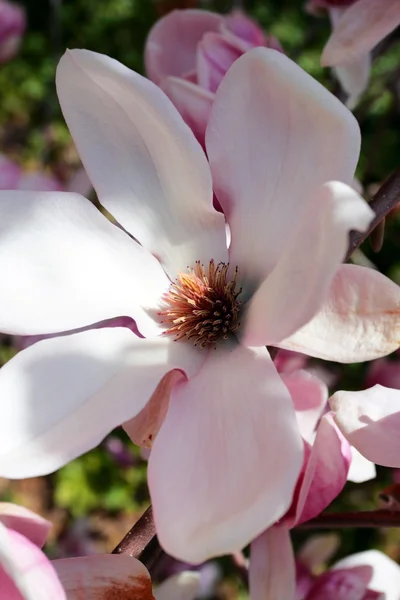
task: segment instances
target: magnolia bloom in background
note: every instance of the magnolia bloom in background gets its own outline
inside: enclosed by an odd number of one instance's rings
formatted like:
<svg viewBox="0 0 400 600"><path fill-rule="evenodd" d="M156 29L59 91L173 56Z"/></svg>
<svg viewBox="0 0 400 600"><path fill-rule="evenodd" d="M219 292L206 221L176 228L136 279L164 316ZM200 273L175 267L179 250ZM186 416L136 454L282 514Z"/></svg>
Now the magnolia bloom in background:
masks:
<svg viewBox="0 0 400 600"><path fill-rule="evenodd" d="M347 104L350 109L356 105L360 96L366 88L368 83L371 65L371 52L375 46L396 28L400 23L400 3L396 0L308 0L307 9L311 12L316 12L320 9L327 9L331 20L333 31L322 53L321 62L322 66L332 66L343 88L348 95Z"/></svg>
<svg viewBox="0 0 400 600"><path fill-rule="evenodd" d="M0 297L0 331L24 336L69 331L118 316L132 316L140 335L121 327L95 329L40 341L18 354L0 370L0 394L4 401L0 426L0 474L9 477L25 477L48 473L95 446L116 426L124 423L134 442L152 446L147 472L158 537L168 554L194 563L240 549L288 512L303 461L303 447L291 395L278 374L264 346L299 347L307 354L345 362L377 357L399 348L399 288L379 273L341 263L346 253L349 230L365 230L373 212L350 186L358 158L361 133L353 116L336 98L280 52L259 47L246 53L234 63L218 88L206 133L207 156L173 105L157 86L110 58L86 51L69 51L60 62L57 77L58 94L67 123L101 203L133 238L107 220L87 199L68 193L1 192L0 197L0 276L9 282ZM214 192L225 214L213 209ZM226 223L232 240L227 248Z"/></svg>
<svg viewBox="0 0 400 600"><path fill-rule="evenodd" d="M4 63L14 57L18 50L21 42L22 37L25 31L26 25L25 13L24 9L16 4L4 0L0 0L0 63Z"/></svg>
<svg viewBox="0 0 400 600"><path fill-rule="evenodd" d="M281 50L279 42L272 36L266 36L258 24L238 10L224 16L219 14L200 10L175 10L157 22L148 34L145 50L145 62L147 75L166 92L198 139L203 143L206 127L215 93L222 79L233 62L249 49L260 46Z"/></svg>

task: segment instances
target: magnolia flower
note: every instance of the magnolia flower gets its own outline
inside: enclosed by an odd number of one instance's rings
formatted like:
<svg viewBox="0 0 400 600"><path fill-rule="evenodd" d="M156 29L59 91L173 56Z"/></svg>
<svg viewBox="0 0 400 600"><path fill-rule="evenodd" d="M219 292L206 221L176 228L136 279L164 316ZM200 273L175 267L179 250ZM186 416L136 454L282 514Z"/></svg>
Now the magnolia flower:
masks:
<svg viewBox="0 0 400 600"><path fill-rule="evenodd" d="M252 544L250 564L250 600L351 600L398 600L400 585L400 566L377 549L351 555L337 562L327 571L317 576L295 561L288 531L283 527L275 526Z"/></svg>
<svg viewBox="0 0 400 600"><path fill-rule="evenodd" d="M354 107L367 86L369 78L371 63L371 50L400 24L400 6L398 0L309 0L307 6L309 10L314 11L323 8L327 8L332 24L333 31L324 49L321 59L322 66L332 66L343 88L348 95L347 103L348 107Z"/></svg>
<svg viewBox="0 0 400 600"><path fill-rule="evenodd" d="M57 85L62 109L87 172L101 202L126 231L110 223L89 201L75 194L43 192L0 192L0 277L8 282L0 297L0 331L24 336L71 330L119 316L132 316L141 335L120 327L95 329L40 341L15 356L0 372L0 395L4 399L0 424L0 474L7 477L27 477L51 472L99 443L113 428L137 416L129 425L132 438L152 447L148 468L148 479L158 537L169 555L191 562L202 562L210 556L237 551L284 515L289 508L303 460L303 447L290 394L276 371L265 344L291 346L293 338L310 355L352 360L378 356L398 347L398 312L391 306L399 300L397 286L369 269L341 267L351 229L365 230L374 213L351 187L360 144L359 127L350 112L332 95L283 54L258 47L236 61L217 90L206 138L208 158L169 99L157 86L112 59L85 50L67 52L58 66ZM355 303L358 293L369 293L361 308ZM213 209L213 190L224 212ZM232 236L227 248L226 221ZM370 328L380 331L371 338Z"/></svg>
<svg viewBox="0 0 400 600"><path fill-rule="evenodd" d="M281 50L279 42L272 36L266 36L258 24L237 9L227 16L201 10L175 10L157 22L151 30L146 41L145 56L145 63L148 76L164 90L178 109L199 140L204 143L205 130L216 90L231 64L249 49L260 46Z"/></svg>
<svg viewBox="0 0 400 600"><path fill-rule="evenodd" d="M0 0L0 63L6 62L15 56L20 46L21 39L26 27L25 12L20 6L5 0Z"/></svg>

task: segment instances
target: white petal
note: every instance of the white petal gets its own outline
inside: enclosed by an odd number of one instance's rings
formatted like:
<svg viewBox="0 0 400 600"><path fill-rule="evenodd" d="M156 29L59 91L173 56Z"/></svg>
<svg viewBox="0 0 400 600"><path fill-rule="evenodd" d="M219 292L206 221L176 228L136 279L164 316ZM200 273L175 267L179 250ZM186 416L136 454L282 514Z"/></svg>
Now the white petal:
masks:
<svg viewBox="0 0 400 600"><path fill-rule="evenodd" d="M273 272L264 281L249 302L243 332L243 343L250 346L274 345L294 333L311 319L321 307L336 273L345 257L348 246L348 237L351 230L365 231L375 214L367 204L351 187L339 182L330 182L320 187L314 194L308 203L295 234L288 244Z"/></svg>
<svg viewBox="0 0 400 600"><path fill-rule="evenodd" d="M376 478L376 469L375 464L367 459L355 448L351 445L351 455L352 457L349 471L347 477L348 481L351 481L356 483L360 483L371 480Z"/></svg>
<svg viewBox="0 0 400 600"><path fill-rule="evenodd" d="M204 359L201 353L189 344L175 343L165 337L147 341L137 337L129 330L122 327L87 331L64 337L54 338L38 342L18 354L0 370L0 395L3 400L2 415L0 422L0 475L11 478L31 477L51 472L97 445L111 430L139 413L148 401L163 376L172 369L181 369L189 375L195 372Z"/></svg>
<svg viewBox="0 0 400 600"><path fill-rule="evenodd" d="M259 48L249 51L234 63L218 88L206 134L206 145L212 171L215 193L224 210L232 232L232 241L230 249L230 261L252 280L263 279L272 270L297 224L309 198L321 184L335 180L351 183L359 155L360 137L358 124L350 112L331 94L297 65L281 53L271 49Z"/></svg>
<svg viewBox="0 0 400 600"><path fill-rule="evenodd" d="M142 334L153 334L159 330L151 315L159 306L162 293L168 288L169 281L156 259L118 228L110 223L87 199L75 194L43 192L4 192L0 193L0 279L7 282L0 295L0 331L22 335L59 332L78 328L113 317L133 316Z"/></svg>
<svg viewBox="0 0 400 600"><path fill-rule="evenodd" d="M155 600L195 600L199 591L200 585L200 575L198 572L190 571L185 571L169 578L157 587L155 591Z"/></svg>
<svg viewBox="0 0 400 600"><path fill-rule="evenodd" d="M169 99L156 85L109 57L83 50L73 50L66 53L61 60L57 72L57 89L63 112L85 167L101 202L120 223L127 230L158 258L171 275L175 276L177 270L193 265L196 259L207 263L213 257L217 262L226 260L224 217L214 210L210 170L202 148Z"/></svg>

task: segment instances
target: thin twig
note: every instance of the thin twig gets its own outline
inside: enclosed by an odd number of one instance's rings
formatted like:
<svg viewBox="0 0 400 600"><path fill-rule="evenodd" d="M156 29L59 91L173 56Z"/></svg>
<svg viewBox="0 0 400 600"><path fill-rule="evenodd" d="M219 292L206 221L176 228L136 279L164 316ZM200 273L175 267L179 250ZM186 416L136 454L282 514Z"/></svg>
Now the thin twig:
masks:
<svg viewBox="0 0 400 600"><path fill-rule="evenodd" d="M112 552L114 554L123 554L137 558L141 557L155 536L155 528L151 505L134 525Z"/></svg>
<svg viewBox="0 0 400 600"><path fill-rule="evenodd" d="M377 226L400 201L400 168L398 168L383 184L373 198L369 205L374 211L376 215L367 231L363 233L355 232L351 232L348 252L345 260L349 259L356 248L360 246Z"/></svg>
<svg viewBox="0 0 400 600"><path fill-rule="evenodd" d="M298 526L299 529L350 528L369 528L392 527L400 527L400 511L392 511L381 509L378 510L340 513L324 513L313 519Z"/></svg>

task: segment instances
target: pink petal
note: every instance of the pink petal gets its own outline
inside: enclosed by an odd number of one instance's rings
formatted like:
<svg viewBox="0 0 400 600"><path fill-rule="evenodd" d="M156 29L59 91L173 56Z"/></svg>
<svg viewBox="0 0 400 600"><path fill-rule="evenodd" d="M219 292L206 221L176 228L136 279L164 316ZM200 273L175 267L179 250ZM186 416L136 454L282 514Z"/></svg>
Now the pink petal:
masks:
<svg viewBox="0 0 400 600"><path fill-rule="evenodd" d="M196 64L197 46L205 33L219 31L224 21L222 15L202 10L174 10L156 23L150 31L146 42L145 55L146 70L148 77L158 84L167 76L175 76L182 77L194 69Z"/></svg>
<svg viewBox="0 0 400 600"><path fill-rule="evenodd" d="M393 360L383 358L372 362L368 367L366 379L366 386L371 387L377 384L387 387L398 389L400 389L400 362L397 357Z"/></svg>
<svg viewBox="0 0 400 600"><path fill-rule="evenodd" d="M282 516L289 506L302 461L302 443L297 427L291 399L280 379L265 349L249 349L227 345L209 351L208 357L199 373L187 382L178 384L173 390L167 416L155 440L149 461L148 475L157 531L162 547L173 556L190 562L199 563L212 556L221 555L240 550L262 531Z"/></svg>
<svg viewBox="0 0 400 600"><path fill-rule="evenodd" d="M155 595L156 600L194 600L198 597L198 593L200 590L200 575L198 572L190 571L186 571L169 578L156 588Z"/></svg>
<svg viewBox="0 0 400 600"><path fill-rule="evenodd" d="M275 367L276 367L279 373L288 373L305 368L308 360L308 357L303 354L289 351L283 349L278 351L277 355L274 360Z"/></svg>
<svg viewBox="0 0 400 600"><path fill-rule="evenodd" d="M265 279L249 302L243 334L243 343L249 346L274 345L295 332L312 318L317 312L328 294L331 283L346 254L348 246L348 237L351 230L365 231L375 214L367 204L350 186L337 182L330 182L318 189L307 204L296 232L289 242L273 272Z"/></svg>
<svg viewBox="0 0 400 600"><path fill-rule="evenodd" d="M340 66L334 67L334 73L341 86L348 96L346 100L346 105L349 109L353 109L358 102L359 98L366 89L369 81L371 66L371 58L370 54L366 54L358 59Z"/></svg>
<svg viewBox="0 0 400 600"><path fill-rule="evenodd" d="M150 335L159 334L161 329L152 316L159 309L161 295L168 289L170 282L157 260L121 230L112 224L87 200L75 194L48 192L4 192L0 193L0 278L8 282L0 296L0 331L20 335L32 335L70 330L86 326L109 318L128 315L134 317L142 334Z"/></svg>
<svg viewBox="0 0 400 600"><path fill-rule="evenodd" d="M372 388L358 392L352 392L340 391L335 393L329 401L334 412L335 421L346 438L365 458L377 464L393 467L400 467L400 391L386 388L377 384Z"/></svg>
<svg viewBox="0 0 400 600"><path fill-rule="evenodd" d="M369 572L361 569L342 569L334 571L329 571L323 574L318 578L311 591L307 596L306 600L366 600L367 584L369 577Z"/></svg>
<svg viewBox="0 0 400 600"><path fill-rule="evenodd" d="M313 441L316 426L324 411L328 400L328 389L325 383L310 373L304 370L300 370L290 373L285 373L281 374L281 378L290 392L296 413L297 422L302 438L309 442Z"/></svg>
<svg viewBox="0 0 400 600"><path fill-rule="evenodd" d="M57 72L57 89L63 112L87 172L102 204L127 231L160 260L173 279L178 270L185 270L199 260L207 264L211 260L227 262L225 223L224 216L214 210L211 174L204 152L192 133L166 95L153 83L109 57L84 50L73 50L66 53L60 61Z"/></svg>
<svg viewBox="0 0 400 600"><path fill-rule="evenodd" d="M359 0L344 11L324 49L321 59L323 66L341 65L354 60L369 52L384 38L400 24L400 9L398 0Z"/></svg>
<svg viewBox="0 0 400 600"><path fill-rule="evenodd" d="M341 560L334 565L333 569L351 569L355 571L361 572L361 568L365 570L369 569L371 576L368 582L368 589L384 593L384 600L398 600L400 587L400 566L381 552L376 550L370 550L349 556Z"/></svg>
<svg viewBox="0 0 400 600"><path fill-rule="evenodd" d="M347 476L347 480L357 483L361 483L376 478L376 468L374 463L368 460L363 456L351 445L351 462L349 471Z"/></svg>
<svg viewBox="0 0 400 600"><path fill-rule="evenodd" d="M152 587L150 576L144 565L133 557L113 555L99 555L85 557L55 560L53 565L67 593L68 600L125 600L153 600Z"/></svg>
<svg viewBox="0 0 400 600"><path fill-rule="evenodd" d="M251 549L249 575L250 596L252 600L293 600L295 591L295 562L289 532L285 526L274 526L266 531L251 544Z"/></svg>
<svg viewBox="0 0 400 600"><path fill-rule="evenodd" d="M17 189L18 182L20 177L21 171L20 167L13 161L9 160L8 158L3 155L0 155L0 190L8 190Z"/></svg>
<svg viewBox="0 0 400 600"><path fill-rule="evenodd" d="M0 3L0 64L7 61L14 57L18 50L21 42L21 39L26 27L26 20L24 8L12 2L1 0Z"/></svg>
<svg viewBox="0 0 400 600"><path fill-rule="evenodd" d="M44 545L48 534L52 526L50 522L24 507L15 504L4 502L0 502L0 522L8 528L18 532L34 544L40 548Z"/></svg>
<svg viewBox="0 0 400 600"><path fill-rule="evenodd" d="M298 561L310 571L318 572L337 552L341 544L341 539L337 533L327 533L325 534L316 534L309 537L296 554Z"/></svg>
<svg viewBox="0 0 400 600"><path fill-rule="evenodd" d="M63 191L63 185L58 179L51 175L44 172L23 172L19 180L17 190L44 191Z"/></svg>
<svg viewBox="0 0 400 600"><path fill-rule="evenodd" d="M250 47L262 46L267 45L267 41L264 32L258 23L239 10L234 10L225 17L225 22L231 32L248 43Z"/></svg>
<svg viewBox="0 0 400 600"><path fill-rule="evenodd" d="M191 129L201 144L204 145L205 132L211 109L214 98L214 94L193 83L174 77L167 77L163 82L163 89L176 107L187 124Z"/></svg>
<svg viewBox="0 0 400 600"><path fill-rule="evenodd" d="M180 344L164 337L153 340L140 339L126 328L104 328L41 341L20 352L0 370L0 396L7 399L2 408L2 417L0 421L0 475L11 478L25 478L49 473L97 445L112 429L137 415L144 407L165 374L177 368L189 377L197 372L205 358L203 354L189 344Z"/></svg>
<svg viewBox="0 0 400 600"><path fill-rule="evenodd" d="M335 424L330 413L321 418L316 437L304 469L300 483L297 489L293 504L288 514L285 518L285 524L290 527L311 519L319 514L334 500L343 488L346 482L351 459L350 449L349 445Z"/></svg>
<svg viewBox="0 0 400 600"><path fill-rule="evenodd" d="M272 271L292 235L311 196L319 186L332 179L351 183L358 158L360 139L359 127L351 113L327 90L283 54L269 49L257 48L249 51L234 63L218 89L206 133L206 144L212 172L215 193L227 217L231 232L230 262L242 269L242 276L249 278L254 285Z"/></svg>
<svg viewBox="0 0 400 600"><path fill-rule="evenodd" d="M79 168L72 176L68 182L67 191L79 194L85 197L89 197L92 190L92 185L84 168Z"/></svg>
<svg viewBox="0 0 400 600"><path fill-rule="evenodd" d="M181 371L171 371L162 378L147 404L136 417L122 425L133 443L146 448L151 448L154 440L165 418L168 409L171 391L176 383L183 378Z"/></svg>
<svg viewBox="0 0 400 600"><path fill-rule="evenodd" d="M311 356L344 363L359 362L370 360L386 355L400 347L400 287L377 271L369 268L346 264L341 266L331 285L328 297L319 313L305 326L289 338L279 343L279 346L291 350L302 352Z"/></svg>
<svg viewBox="0 0 400 600"><path fill-rule="evenodd" d="M211 32L204 35L201 41L198 45L197 56L197 62L198 84L211 92L215 92L226 73L230 67L243 53L243 49L233 36L229 37L220 33L215 33Z"/></svg>
<svg viewBox="0 0 400 600"><path fill-rule="evenodd" d="M66 596L51 563L38 547L19 533L7 528L0 523L0 587L2 599L7 600L66 600Z"/></svg>

